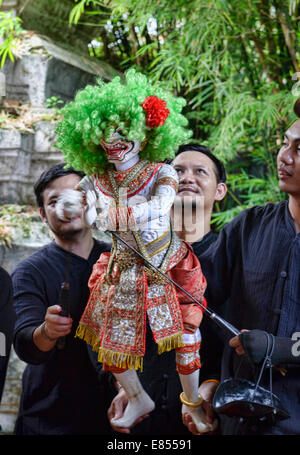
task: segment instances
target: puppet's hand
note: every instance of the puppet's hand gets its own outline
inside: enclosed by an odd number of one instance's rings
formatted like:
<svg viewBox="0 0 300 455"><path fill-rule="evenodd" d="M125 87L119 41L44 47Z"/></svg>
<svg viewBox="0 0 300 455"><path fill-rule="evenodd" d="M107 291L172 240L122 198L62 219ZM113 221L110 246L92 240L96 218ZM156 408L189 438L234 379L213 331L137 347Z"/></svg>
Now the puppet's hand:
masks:
<svg viewBox="0 0 300 455"><path fill-rule="evenodd" d="M95 221L97 217L97 213L96 208L97 197L95 192L91 190L88 190L86 194L85 199L86 203L85 220L88 225L88 226L92 226Z"/></svg>
<svg viewBox="0 0 300 455"><path fill-rule="evenodd" d="M83 195L80 191L68 189L62 192L58 199L56 203L56 212L59 219L66 221L75 217L79 215L82 211L83 207L82 202L83 204Z"/></svg>

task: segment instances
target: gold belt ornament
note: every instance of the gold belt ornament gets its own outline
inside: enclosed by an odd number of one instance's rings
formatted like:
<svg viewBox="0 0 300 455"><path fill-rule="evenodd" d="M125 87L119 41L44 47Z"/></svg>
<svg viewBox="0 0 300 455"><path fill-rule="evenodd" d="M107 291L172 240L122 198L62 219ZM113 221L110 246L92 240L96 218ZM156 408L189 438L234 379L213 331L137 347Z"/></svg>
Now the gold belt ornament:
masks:
<svg viewBox="0 0 300 455"><path fill-rule="evenodd" d="M115 257L116 262L117 260L118 266L120 271L123 271L133 266L138 263L142 263L143 262L133 251L126 249L127 250L122 250L117 253Z"/></svg>
<svg viewBox="0 0 300 455"><path fill-rule="evenodd" d="M152 268L147 266L145 262L150 261L151 257L165 249L167 250L165 255L159 268L165 272L167 267L169 258L172 253L173 238L171 228L156 239L145 245L142 239L141 233L134 232L132 233L136 241L138 248L142 253L145 259L143 260L133 251L128 248L120 250L117 247L117 243L113 237L113 247L107 271L107 282L110 282L110 274L112 270L113 263L117 262L119 271L122 272L137 264L144 264L144 269L146 273L148 284L166 284L166 278Z"/></svg>
<svg viewBox="0 0 300 455"><path fill-rule="evenodd" d="M162 285L167 283L167 279L165 278L161 275L155 270L151 268L151 269L144 266L145 272L146 270L147 280L149 285L154 284L158 284Z"/></svg>

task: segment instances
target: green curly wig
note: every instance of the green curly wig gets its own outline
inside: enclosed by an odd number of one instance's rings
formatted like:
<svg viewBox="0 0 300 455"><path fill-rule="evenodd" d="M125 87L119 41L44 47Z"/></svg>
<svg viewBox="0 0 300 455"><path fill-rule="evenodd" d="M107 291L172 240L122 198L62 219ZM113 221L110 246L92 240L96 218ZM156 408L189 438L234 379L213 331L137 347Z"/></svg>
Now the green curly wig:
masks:
<svg viewBox="0 0 300 455"><path fill-rule="evenodd" d="M63 119L58 124L56 131L58 136L56 145L64 154L66 163L78 170L82 170L88 175L103 173L108 161L105 153L100 144L101 139L108 140L110 136L115 130L117 125L122 130L122 134L130 141L137 140L142 143L147 137L146 145L140 153L140 157L151 161L160 162L174 157L174 153L180 145L186 143L193 133L185 128L188 123L186 118L180 112L186 103L183 98L176 97L161 88L154 89L145 76L132 69L126 73L126 82L122 83L119 77L115 77L111 82L107 83L100 81L94 86L90 85L77 93L75 100L69 103L62 109ZM146 125L146 113L141 105L149 95L154 95L166 102L166 106L170 113L163 126L152 128Z"/></svg>

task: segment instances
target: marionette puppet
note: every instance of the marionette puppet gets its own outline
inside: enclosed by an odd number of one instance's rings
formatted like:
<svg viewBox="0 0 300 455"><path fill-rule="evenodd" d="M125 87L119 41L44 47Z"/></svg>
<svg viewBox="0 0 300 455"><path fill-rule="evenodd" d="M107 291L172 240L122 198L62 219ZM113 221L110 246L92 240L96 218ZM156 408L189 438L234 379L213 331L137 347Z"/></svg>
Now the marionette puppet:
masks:
<svg viewBox="0 0 300 455"><path fill-rule="evenodd" d="M85 206L85 220L89 226L116 233L143 256L145 262L121 241L112 236L113 245L110 253L102 253L94 267L89 281L90 297L77 329L76 335L86 341L98 354L98 359L125 389L129 400L122 418L111 420L114 426L129 427L140 417L154 409L154 403L140 383L136 370L141 369L145 350L145 336L147 319L160 354L171 349L176 349L176 364L183 390L180 398L183 404L182 411L191 414L199 432L207 432L213 430L217 424L207 424L201 405L202 399L198 394L200 361L199 352L201 337L199 328L202 318L202 309L152 268L146 267L147 261L169 276L203 304L206 284L199 262L189 246L178 238L171 228L170 211L174 201L178 185L177 174L173 167L162 162L173 157L179 145L187 142L192 133L186 129L187 120L181 113L185 101L160 88L154 89L145 76L133 70L129 70L123 83L118 76L110 82L87 87L78 93L75 99L62 109L63 117L57 128L57 145L63 152L67 164L84 171L86 175L74 190L66 190L57 205L57 213L61 219L78 214Z"/></svg>

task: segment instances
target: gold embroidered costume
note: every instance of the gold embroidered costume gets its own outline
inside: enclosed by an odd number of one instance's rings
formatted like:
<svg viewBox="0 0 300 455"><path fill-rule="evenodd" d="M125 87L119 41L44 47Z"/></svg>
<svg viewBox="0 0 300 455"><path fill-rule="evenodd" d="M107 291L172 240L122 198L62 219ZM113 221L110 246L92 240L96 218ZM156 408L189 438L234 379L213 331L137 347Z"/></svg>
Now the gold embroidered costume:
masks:
<svg viewBox="0 0 300 455"><path fill-rule="evenodd" d="M182 367L186 372L200 367L198 352L200 344L200 335L193 344L192 350L186 347L182 314L187 314L187 307L192 309L195 330L200 324L202 316L200 307L190 304L182 311L180 303L187 298L182 295L179 303L178 292L173 284L166 281L156 272L146 267L144 262L118 240L113 239L113 247L111 253L103 253L95 265L89 282L90 297L76 334L92 345L94 350L98 352L98 359L114 371L121 369L141 369L145 346L146 317L147 318L160 353L175 348L182 352L194 352L188 365L183 359ZM114 207L123 207L130 216L119 219L118 229L123 226L124 230L117 230L118 234L142 254L150 262L171 277L178 266L181 271L180 276L176 275L176 280L199 300L203 302L203 296L206 285L199 262L192 252L190 247L179 239L170 227L170 211L177 189L177 174L171 166L140 160L134 167L124 172L117 172L110 169L107 174L91 178L87 177L79 184L80 189L97 191L99 198L102 202L102 210L107 211ZM126 199L121 200L119 197L121 188L127 188ZM133 220L131 232L124 221L128 221L131 215Z"/></svg>

